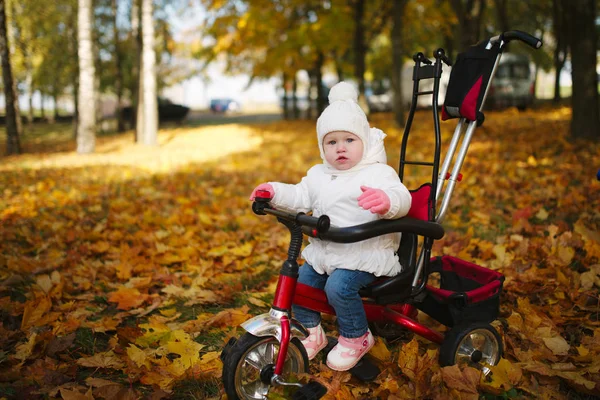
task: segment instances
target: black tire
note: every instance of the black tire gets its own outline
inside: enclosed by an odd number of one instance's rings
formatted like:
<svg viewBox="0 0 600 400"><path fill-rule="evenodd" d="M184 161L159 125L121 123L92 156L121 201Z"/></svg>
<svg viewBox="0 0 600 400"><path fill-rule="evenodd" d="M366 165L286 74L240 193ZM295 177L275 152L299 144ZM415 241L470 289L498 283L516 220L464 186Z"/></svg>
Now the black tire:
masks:
<svg viewBox="0 0 600 400"><path fill-rule="evenodd" d="M464 362L481 370L486 374L490 372L485 365L497 365L503 353L503 347L501 338L497 331L488 323L475 322L460 324L448 331L440 348L439 362L442 367Z"/></svg>
<svg viewBox="0 0 600 400"><path fill-rule="evenodd" d="M271 377L279 347L279 341L274 337L258 337L246 332L228 351L223 361L223 367L222 380L228 400L252 400L265 398L271 385L263 381ZM288 347L288 352L282 376L285 380L290 373L308 372L309 362L306 350L298 338L292 338ZM263 376L261 381L261 371Z"/></svg>

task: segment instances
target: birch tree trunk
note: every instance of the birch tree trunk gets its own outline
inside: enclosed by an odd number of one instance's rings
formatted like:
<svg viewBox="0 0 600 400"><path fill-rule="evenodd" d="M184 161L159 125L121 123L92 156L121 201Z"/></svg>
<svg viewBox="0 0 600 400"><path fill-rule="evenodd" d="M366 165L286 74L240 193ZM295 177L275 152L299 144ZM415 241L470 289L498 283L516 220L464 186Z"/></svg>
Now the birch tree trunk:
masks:
<svg viewBox="0 0 600 400"><path fill-rule="evenodd" d="M18 110L15 106L18 100L13 79L10 61L10 51L7 33L6 5L4 0L0 0L0 56L2 60L2 73L4 86L6 109L6 130L7 134L6 147L6 154L8 155L21 153L21 149L19 137L20 133L18 121L19 117Z"/></svg>
<svg viewBox="0 0 600 400"><path fill-rule="evenodd" d="M78 46L79 68L79 92L77 147L77 152L81 154L92 153L95 149L96 118L95 89L95 75L94 58L92 48L92 0L78 0Z"/></svg>
<svg viewBox="0 0 600 400"><path fill-rule="evenodd" d="M142 31L143 35L142 54L143 98L143 131L141 143L148 145L157 145L158 116L156 74L154 42L153 5L153 0L142 0Z"/></svg>

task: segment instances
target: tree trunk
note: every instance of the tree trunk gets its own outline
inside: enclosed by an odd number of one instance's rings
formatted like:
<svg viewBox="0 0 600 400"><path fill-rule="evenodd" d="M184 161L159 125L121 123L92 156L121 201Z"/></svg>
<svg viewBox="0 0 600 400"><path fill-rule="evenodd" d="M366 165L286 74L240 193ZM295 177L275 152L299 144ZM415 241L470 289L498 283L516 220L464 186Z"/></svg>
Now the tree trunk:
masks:
<svg viewBox="0 0 600 400"><path fill-rule="evenodd" d="M123 76L121 62L121 49L119 37L119 32L117 22L118 9L117 4L117 0L112 0L113 18L114 51L115 61L115 93L117 97L116 111L117 127L118 132L125 132L125 127L122 110L123 82Z"/></svg>
<svg viewBox="0 0 600 400"><path fill-rule="evenodd" d="M403 95L402 80L403 57L402 44L402 22L407 0L395 0L393 11L393 25L391 34L392 48L392 69L391 77L393 93L393 102L392 107L396 124L400 127L404 126L405 122L405 111Z"/></svg>
<svg viewBox="0 0 600 400"><path fill-rule="evenodd" d="M142 38L140 20L140 15L141 7L139 7L139 0L132 0L131 19L131 35L130 39L135 50L135 57L132 68L132 84L130 88L131 96L131 110L130 123L135 132L134 137L134 142L139 142L140 138L140 130L138 130L138 115L141 119L140 105L142 98L140 95L141 73L140 75L142 61L141 56L142 42Z"/></svg>
<svg viewBox="0 0 600 400"><path fill-rule="evenodd" d="M15 89L10 61L10 51L7 33L7 21L5 12L6 8L5 0L0 0L0 55L2 62L2 74L3 78L5 99L6 129L7 134L6 147L6 155L21 154L20 135L18 120L20 117L18 114L18 108L14 106L18 103L18 98Z"/></svg>
<svg viewBox="0 0 600 400"><path fill-rule="evenodd" d="M55 87L54 89L53 87L53 95L54 111L53 122L56 122L59 118L60 117L59 113L58 94Z"/></svg>
<svg viewBox="0 0 600 400"><path fill-rule="evenodd" d="M92 48L92 32L93 28L92 9L92 0L78 0L79 7L78 12L78 46L79 68L79 105L78 110L79 114L79 118L77 140L77 152L81 154L92 153L95 149L96 122L95 73L94 58Z"/></svg>
<svg viewBox="0 0 600 400"><path fill-rule="evenodd" d="M554 90L553 103L556 104L560 103L561 96L560 91L560 75L565 63L568 53L568 43L569 41L567 37L568 34L567 23L562 5L560 0L553 0L553 16L554 36L556 44L553 54L553 58L555 71Z"/></svg>
<svg viewBox="0 0 600 400"><path fill-rule="evenodd" d="M33 83L33 79L31 77L31 81L32 82L28 82L28 104L29 108L28 115L28 124L30 125L33 123L34 119L33 99L34 91ZM29 81L29 77L28 76L28 81Z"/></svg>
<svg viewBox="0 0 600 400"><path fill-rule="evenodd" d="M306 119L311 120L313 119L314 111L315 111L315 107L313 106L312 95L314 88L314 84L315 80L314 75L314 71L309 69L307 72L309 76L309 85L307 95L307 99L308 105L307 103Z"/></svg>
<svg viewBox="0 0 600 400"><path fill-rule="evenodd" d="M337 51L333 50L333 59L337 76L338 78L338 82L340 82L344 80L344 75L342 65L342 61L343 60L338 57Z"/></svg>
<svg viewBox="0 0 600 400"><path fill-rule="evenodd" d="M510 30L507 8L507 4L508 0L495 0L496 10L496 16L498 23L499 29L503 32Z"/></svg>
<svg viewBox="0 0 600 400"><path fill-rule="evenodd" d="M297 82L296 73L295 71L293 75L292 88L292 101L293 119L298 120L300 115L299 111L297 95Z"/></svg>
<svg viewBox="0 0 600 400"><path fill-rule="evenodd" d="M157 145L158 115L155 59L154 40L153 0L142 0L142 26L143 40L142 57L143 61L142 65L143 85L143 111L144 125L142 143L146 145Z"/></svg>
<svg viewBox="0 0 600 400"><path fill-rule="evenodd" d="M452 6L456 13L458 19L459 25L458 29L460 41L460 52L464 51L469 47L481 40L480 34L483 14L486 4L486 0L467 0L465 4L465 0L451 0ZM476 6L478 7L476 12Z"/></svg>
<svg viewBox="0 0 600 400"><path fill-rule="evenodd" d="M282 102L283 114L284 120L288 120L290 119L289 114L288 93L287 88L287 84L288 80L287 75L284 71L282 74L282 85L283 93Z"/></svg>
<svg viewBox="0 0 600 400"><path fill-rule="evenodd" d="M354 60L355 78L357 79L358 87L359 103L366 111L365 90L365 81L364 76L366 69L366 54L367 50L365 42L364 14L365 10L365 0L354 0L354 21L355 25L354 38Z"/></svg>
<svg viewBox="0 0 600 400"><path fill-rule="evenodd" d="M577 1L565 0L563 4L567 10L570 25L570 41L572 69L572 109L571 138L600 139L600 116L599 107L598 84L596 69L597 51L597 42L595 26L596 10L595 0L581 0Z"/></svg>
<svg viewBox="0 0 600 400"><path fill-rule="evenodd" d="M317 89L317 98L316 100L317 116L320 116L327 104L323 90L323 75L322 70L324 62L324 56L322 52L319 52L317 58L315 69L315 77Z"/></svg>

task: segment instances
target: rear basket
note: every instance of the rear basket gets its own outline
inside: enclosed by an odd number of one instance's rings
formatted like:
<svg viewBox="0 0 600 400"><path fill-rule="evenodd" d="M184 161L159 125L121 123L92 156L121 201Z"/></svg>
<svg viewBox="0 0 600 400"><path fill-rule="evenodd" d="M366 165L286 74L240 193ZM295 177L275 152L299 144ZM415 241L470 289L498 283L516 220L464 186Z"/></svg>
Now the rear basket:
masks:
<svg viewBox="0 0 600 400"><path fill-rule="evenodd" d="M497 272L460 259L448 256L434 258L430 262L430 273L438 272L440 276L440 287L438 288L427 285L423 301L416 304L417 308L444 325L450 327L465 322L492 322L497 318L499 311L499 300L505 276Z"/></svg>

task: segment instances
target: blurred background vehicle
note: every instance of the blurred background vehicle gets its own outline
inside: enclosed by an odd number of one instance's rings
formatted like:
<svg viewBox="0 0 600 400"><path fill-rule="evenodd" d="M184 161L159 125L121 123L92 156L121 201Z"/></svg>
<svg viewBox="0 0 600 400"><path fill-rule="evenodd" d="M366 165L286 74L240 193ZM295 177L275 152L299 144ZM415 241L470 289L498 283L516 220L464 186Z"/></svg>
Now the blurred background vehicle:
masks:
<svg viewBox="0 0 600 400"><path fill-rule="evenodd" d="M158 112L159 122L165 122L169 121L180 122L185 119L189 112L190 108L182 105L173 103L169 99L165 98L158 97L157 101L158 103ZM127 106L122 108L123 117L126 122L131 120L133 111L131 106Z"/></svg>
<svg viewBox="0 0 600 400"><path fill-rule="evenodd" d="M530 59L524 55L509 53L505 53L502 57L497 69L495 77L489 89L485 107L492 109L495 108L516 107L520 110L524 110L532 105L534 101L535 79L530 63Z"/></svg>
<svg viewBox="0 0 600 400"><path fill-rule="evenodd" d="M228 112L232 113L236 112L241 111L241 107L239 103L232 99L228 98L223 98L219 99L211 99L210 104L210 110L214 113L224 113Z"/></svg>

